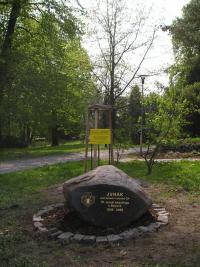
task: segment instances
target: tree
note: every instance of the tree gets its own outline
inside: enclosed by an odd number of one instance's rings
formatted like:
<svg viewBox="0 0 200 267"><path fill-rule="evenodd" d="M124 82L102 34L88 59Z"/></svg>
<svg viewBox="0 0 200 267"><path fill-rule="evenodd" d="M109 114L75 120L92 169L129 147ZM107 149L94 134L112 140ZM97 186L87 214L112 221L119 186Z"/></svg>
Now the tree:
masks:
<svg viewBox="0 0 200 267"><path fill-rule="evenodd" d="M187 101L188 114L186 115L186 119L187 123L183 128L186 133L190 133L192 136L197 137L200 135L200 123L199 125L200 117L200 82L193 83L195 84L185 86L183 93L183 96Z"/></svg>
<svg viewBox="0 0 200 267"><path fill-rule="evenodd" d="M25 13L19 19L12 42L12 49L10 49L9 56L12 56L12 63L9 70L11 77L9 86L4 87L3 101L1 104L0 113L3 118L2 127L4 131L4 136L15 136L21 139L25 139L28 144L31 138L30 132L37 134L47 135L47 128L51 133L52 146L58 144L58 132L62 130L66 135L72 132L72 127L76 128L76 135L80 130L80 122L82 119L82 111L87 104L94 90L94 85L91 78L91 65L87 54L80 44L80 30L78 26L78 22L69 9L63 11L63 4L55 1L48 1L50 6L47 10L46 1L44 6L39 7L39 13L35 12L29 6L20 11Z"/></svg>
<svg viewBox="0 0 200 267"><path fill-rule="evenodd" d="M197 93L199 85L200 79L200 38L199 34L200 16L200 4L199 0L192 0L183 8L183 12L181 17L176 19L170 27L170 31L172 35L173 44L175 55L176 63L171 67L170 71L171 79L171 83L176 86L176 90L185 96L188 102L188 107L190 111L186 118L188 123L184 126L184 130L189 133L193 136L199 136L200 134L199 122L200 118L200 102ZM195 109L194 106L194 102L195 100ZM197 96L195 99L195 95Z"/></svg>
<svg viewBox="0 0 200 267"><path fill-rule="evenodd" d="M133 14L128 15L126 7L126 1L120 0L106 0L98 2L95 13L96 22L95 27L96 40L98 45L99 54L95 63L94 62L95 69L94 73L100 85L104 92L105 97L104 102L113 106L115 106L116 101L126 90L132 86L132 83L138 72L146 56L152 45L155 35L156 27L146 32L146 39L142 33L148 16L145 12L140 10L134 14L134 21L133 18ZM127 62L128 57L133 57L134 62L131 67L132 69L130 72ZM147 37L147 32L149 33ZM138 61L139 54L140 56Z"/></svg>
<svg viewBox="0 0 200 267"><path fill-rule="evenodd" d="M187 111L185 107L186 107L186 101L182 99L176 94L174 88L170 88L164 95L159 95L155 93L152 93L146 97L145 102L145 120L144 131L146 139L147 149L143 154L148 170L148 174L151 174L153 166L155 162L155 158L162 144L168 144L171 142L175 142L180 135L182 127L184 123L184 117Z"/></svg>
<svg viewBox="0 0 200 267"><path fill-rule="evenodd" d="M141 94L140 90L138 86L134 86L131 91L129 98L129 105L128 112L130 116L130 123L131 121L129 128L131 132L130 134L132 142L132 143L137 144L139 144L140 136L140 132L139 134L140 128L139 119L141 119Z"/></svg>
<svg viewBox="0 0 200 267"><path fill-rule="evenodd" d="M115 102L117 112L116 113L116 127L114 132L114 136L116 152L116 162L118 163L122 155L123 151L129 147L130 143L131 129L132 129L131 124L131 119L130 115L128 111L129 105L128 101L129 101L128 97L124 96L122 96L117 99L116 104Z"/></svg>

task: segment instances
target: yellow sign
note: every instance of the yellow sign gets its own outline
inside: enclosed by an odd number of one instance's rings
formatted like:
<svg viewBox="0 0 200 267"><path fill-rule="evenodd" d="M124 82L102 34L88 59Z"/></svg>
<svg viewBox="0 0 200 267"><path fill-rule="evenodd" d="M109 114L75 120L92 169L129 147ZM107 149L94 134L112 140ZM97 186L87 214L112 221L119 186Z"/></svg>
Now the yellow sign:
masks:
<svg viewBox="0 0 200 267"><path fill-rule="evenodd" d="M89 144L111 144L111 130L109 129L90 129L89 142Z"/></svg>

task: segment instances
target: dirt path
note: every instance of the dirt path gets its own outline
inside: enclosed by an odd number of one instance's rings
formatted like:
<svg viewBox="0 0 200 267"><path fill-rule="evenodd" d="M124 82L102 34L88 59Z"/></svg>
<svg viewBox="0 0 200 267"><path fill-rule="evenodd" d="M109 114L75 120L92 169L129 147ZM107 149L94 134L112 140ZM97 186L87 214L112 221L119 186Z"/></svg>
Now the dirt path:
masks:
<svg viewBox="0 0 200 267"><path fill-rule="evenodd" d="M59 163L61 163L73 161L78 161L83 159L83 153L69 153L71 154L62 155L46 156L34 158L24 159L14 160L4 161L0 163L0 174L7 173L24 170L34 168L41 167L47 165L51 165Z"/></svg>
<svg viewBox="0 0 200 267"><path fill-rule="evenodd" d="M53 165L53 164L69 162L74 161L79 161L84 159L84 152L79 152L81 153L71 153L59 155L50 156L46 156L34 158L23 159L4 161L0 163L0 174L26 170L26 169L30 169L40 167L47 165ZM138 160L143 161L143 159L139 159L135 157L130 156L133 155L137 155L139 152L139 148L132 148L134 149L130 149L123 152L122 157L120 161L124 162L134 160ZM158 159L155 161L159 162L163 162L180 161L184 159L181 158L173 159L167 158L164 159ZM108 151L102 151L101 154L101 159L108 159ZM195 161L200 160L200 158L184 158L185 161L186 160Z"/></svg>

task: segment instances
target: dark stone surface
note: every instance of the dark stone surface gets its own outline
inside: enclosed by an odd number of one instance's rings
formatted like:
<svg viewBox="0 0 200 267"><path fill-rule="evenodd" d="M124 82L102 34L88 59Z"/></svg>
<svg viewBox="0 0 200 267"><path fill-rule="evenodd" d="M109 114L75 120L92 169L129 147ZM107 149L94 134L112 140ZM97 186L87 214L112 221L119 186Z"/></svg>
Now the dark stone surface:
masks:
<svg viewBox="0 0 200 267"><path fill-rule="evenodd" d="M94 244L96 240L96 236L92 235L85 235L83 239L82 238L81 243L88 244Z"/></svg>
<svg viewBox="0 0 200 267"><path fill-rule="evenodd" d="M152 203L152 202L140 186L135 181L122 171L111 165L107 165L96 168L96 169L78 177L72 179L64 183L63 190L67 205L70 211L74 211L84 220L93 224L94 225L102 227L110 227L127 225L141 217L148 210Z"/></svg>

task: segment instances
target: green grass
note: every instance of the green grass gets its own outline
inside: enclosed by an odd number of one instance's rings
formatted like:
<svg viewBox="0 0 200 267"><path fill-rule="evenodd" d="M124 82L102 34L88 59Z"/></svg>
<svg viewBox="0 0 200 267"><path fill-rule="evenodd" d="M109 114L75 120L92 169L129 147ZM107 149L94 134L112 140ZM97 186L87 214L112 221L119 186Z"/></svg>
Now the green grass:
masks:
<svg viewBox="0 0 200 267"><path fill-rule="evenodd" d="M61 183L70 178L79 175L83 172L83 162L72 162L65 164L60 164L19 172L0 175L0 207L6 207L22 203L33 197L33 195L39 193L43 189L53 184ZM133 162L121 163L117 166L132 177L141 178L149 182L162 183L167 184L176 188L182 188L187 191L198 192L200 191L200 166L199 162L191 162L187 161L166 163L156 163L156 164L151 175L146 175L146 167L144 162L134 161Z"/></svg>
<svg viewBox="0 0 200 267"><path fill-rule="evenodd" d="M6 174L0 175L0 207L8 207L16 204L20 205L25 202L35 194L39 193L43 189L49 186L54 184L61 183L70 178L78 175L83 172L83 162L72 162L70 163L53 165L21 172L17 172Z"/></svg>
<svg viewBox="0 0 200 267"><path fill-rule="evenodd" d="M194 162L188 161L175 162L165 163L156 163L154 167L151 175L147 175L147 170L146 166L144 162L136 161L132 161L134 162L121 163L117 166L123 170L129 175L133 177L141 178L148 181L152 182L161 183L167 184L176 187L174 188L180 187L187 191L194 191L200 192L200 164L198 161Z"/></svg>
<svg viewBox="0 0 200 267"><path fill-rule="evenodd" d="M66 247L62 248L56 241L49 240L44 237L38 236L33 231L31 219L33 214L40 208L55 201L55 196L51 195L51 191L47 193L46 189L51 186L61 183L72 177L77 176L83 172L83 162L70 162L72 163L60 164L19 172L0 175L0 214L1 218L0 223L0 265L4 267L33 267L74 266L89 266L90 256L97 257L102 253L100 248L85 247L77 246ZM185 162L156 164L152 175L146 176L146 168L143 162L134 161L129 163L121 163L118 167L125 171L131 176L144 179L154 183L164 183L174 187L183 187L184 189L199 193L200 187L200 164L197 162ZM133 264L133 266L159 267L178 266L182 267L185 265L176 265L148 264L148 259L144 259L146 264ZM117 264L115 258L115 266L127 266L122 263ZM197 255L199 252L195 250L192 254Z"/></svg>
<svg viewBox="0 0 200 267"><path fill-rule="evenodd" d="M83 150L84 150L84 144L80 141L70 141L55 147L53 147L50 145L31 146L27 148L19 148L13 149L15 148L0 149L0 161L11 160L25 158L30 157L34 157L54 155L58 155L66 153L79 152Z"/></svg>

